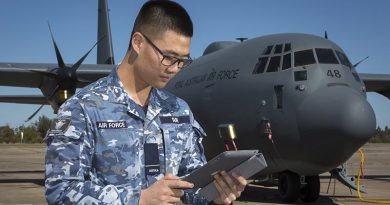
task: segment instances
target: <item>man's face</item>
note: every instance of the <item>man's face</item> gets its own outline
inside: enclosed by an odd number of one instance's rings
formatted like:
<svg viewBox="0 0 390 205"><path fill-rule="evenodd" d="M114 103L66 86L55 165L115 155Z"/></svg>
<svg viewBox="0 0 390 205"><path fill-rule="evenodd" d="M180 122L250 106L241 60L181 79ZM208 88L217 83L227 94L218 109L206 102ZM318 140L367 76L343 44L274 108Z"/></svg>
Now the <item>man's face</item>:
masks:
<svg viewBox="0 0 390 205"><path fill-rule="evenodd" d="M172 65L167 65L171 62L175 62L178 58L180 60L189 58L189 51L191 38L177 33L173 31L167 31L161 35L157 38L151 38L140 33L141 37L142 35L143 43L139 55L139 69L136 71L139 78L146 84L156 88L161 88L165 87L169 80L173 78L180 70L180 66L181 62L177 63L177 62ZM162 63L162 61L165 55L165 59ZM162 53L161 55L160 50Z"/></svg>

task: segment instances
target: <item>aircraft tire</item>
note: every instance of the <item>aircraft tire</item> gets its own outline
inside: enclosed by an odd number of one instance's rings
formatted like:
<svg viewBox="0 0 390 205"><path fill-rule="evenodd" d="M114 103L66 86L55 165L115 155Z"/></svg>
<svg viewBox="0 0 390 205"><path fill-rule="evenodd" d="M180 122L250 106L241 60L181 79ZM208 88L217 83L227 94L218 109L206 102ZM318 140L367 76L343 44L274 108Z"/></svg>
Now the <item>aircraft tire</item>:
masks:
<svg viewBox="0 0 390 205"><path fill-rule="evenodd" d="M289 203L297 201L300 195L300 178L298 174L288 171L284 171L286 172L282 172L279 174L278 187L279 193L281 197L284 202L289 202Z"/></svg>
<svg viewBox="0 0 390 205"><path fill-rule="evenodd" d="M305 179L306 184L301 190L301 192L300 197L302 201L307 202L312 202L316 201L319 197L320 191L320 180L318 175L314 175L316 176L306 176Z"/></svg>

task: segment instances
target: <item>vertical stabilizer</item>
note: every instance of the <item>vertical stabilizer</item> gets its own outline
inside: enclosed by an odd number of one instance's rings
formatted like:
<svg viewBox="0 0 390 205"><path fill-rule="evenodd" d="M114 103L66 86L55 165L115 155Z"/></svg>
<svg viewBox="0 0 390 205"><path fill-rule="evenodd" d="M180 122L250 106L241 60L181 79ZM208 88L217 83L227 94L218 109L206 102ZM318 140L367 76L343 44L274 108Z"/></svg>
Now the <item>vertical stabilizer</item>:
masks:
<svg viewBox="0 0 390 205"><path fill-rule="evenodd" d="M98 40L102 39L102 41L98 44L97 51L97 64L115 64L114 61L112 43L110 24L108 10L107 0L99 0L98 11L98 31L97 38Z"/></svg>

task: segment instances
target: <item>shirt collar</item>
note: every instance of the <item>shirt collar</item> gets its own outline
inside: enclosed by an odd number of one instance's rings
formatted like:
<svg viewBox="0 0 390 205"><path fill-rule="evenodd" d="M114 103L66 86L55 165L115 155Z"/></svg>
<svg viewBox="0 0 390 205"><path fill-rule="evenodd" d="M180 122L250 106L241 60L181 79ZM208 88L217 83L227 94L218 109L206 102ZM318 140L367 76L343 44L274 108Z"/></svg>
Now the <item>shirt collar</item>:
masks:
<svg viewBox="0 0 390 205"><path fill-rule="evenodd" d="M145 119L145 117L149 120L153 120L160 112L164 106L164 102L169 97L161 91L152 87L148 105L148 110L146 116L141 106L135 103L133 99L129 96L125 89L123 84L120 80L118 74L118 66L113 69L109 76L107 78L107 82L108 92L112 94L109 100L113 103L127 105L127 110L132 114L142 119Z"/></svg>

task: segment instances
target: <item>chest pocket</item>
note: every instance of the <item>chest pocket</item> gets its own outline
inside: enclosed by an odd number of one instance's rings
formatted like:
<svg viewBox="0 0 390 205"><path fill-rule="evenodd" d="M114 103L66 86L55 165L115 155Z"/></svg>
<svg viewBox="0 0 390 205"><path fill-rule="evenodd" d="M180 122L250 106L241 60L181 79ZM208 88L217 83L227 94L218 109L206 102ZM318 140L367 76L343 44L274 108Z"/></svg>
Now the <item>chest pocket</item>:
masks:
<svg viewBox="0 0 390 205"><path fill-rule="evenodd" d="M137 133L136 130L128 130L132 128L122 128L120 129L98 129L96 137L95 152L94 162L97 173L102 175L107 182L108 183L116 185L121 184L127 184L140 178L140 166L134 166L140 163L139 155L140 157L139 150L141 142L139 141L140 137L137 137Z"/></svg>
<svg viewBox="0 0 390 205"><path fill-rule="evenodd" d="M192 131L192 125L185 123L179 124L171 123L167 123L160 126L163 136L166 158L166 167L165 169L167 173L171 173L177 175L181 160L187 144L189 138Z"/></svg>

